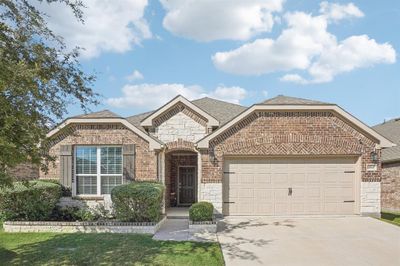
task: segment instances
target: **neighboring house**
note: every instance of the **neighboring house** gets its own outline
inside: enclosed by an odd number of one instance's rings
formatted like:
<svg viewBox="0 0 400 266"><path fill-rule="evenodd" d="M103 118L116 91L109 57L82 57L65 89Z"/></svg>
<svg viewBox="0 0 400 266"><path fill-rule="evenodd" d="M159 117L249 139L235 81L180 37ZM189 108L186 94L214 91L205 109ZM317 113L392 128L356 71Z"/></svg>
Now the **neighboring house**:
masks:
<svg viewBox="0 0 400 266"><path fill-rule="evenodd" d="M394 142L397 146L385 149L382 152L382 176L381 187L382 199L381 197L382 205L382 209L388 211L400 211L400 118L396 118L378 125L374 126L373 129L389 139Z"/></svg>
<svg viewBox="0 0 400 266"><path fill-rule="evenodd" d="M49 142L49 152L57 158L47 174L40 173L40 178L59 178L63 184L72 188L73 197L92 202L105 200L114 186L133 180L160 181L166 185L165 208L173 206L188 206L197 201L209 201L214 204L216 212L225 215L262 215L345 214L380 215L381 148L392 147L393 143L367 126L335 104L283 96L279 96L249 107L245 107L209 98L190 101L180 95L157 110L125 118L106 110L67 119L48 134Z"/></svg>

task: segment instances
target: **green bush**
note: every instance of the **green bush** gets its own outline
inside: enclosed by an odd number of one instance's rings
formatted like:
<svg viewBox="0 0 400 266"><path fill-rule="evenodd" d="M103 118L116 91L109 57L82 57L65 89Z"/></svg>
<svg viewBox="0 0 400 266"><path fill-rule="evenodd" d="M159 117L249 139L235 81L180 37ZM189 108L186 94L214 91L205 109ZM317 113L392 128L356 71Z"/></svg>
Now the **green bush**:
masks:
<svg viewBox="0 0 400 266"><path fill-rule="evenodd" d="M80 209L79 207L75 207L71 206L65 207L56 206L53 210L50 220L55 221L78 221L80 220L80 216L77 214Z"/></svg>
<svg viewBox="0 0 400 266"><path fill-rule="evenodd" d="M192 205L189 210L189 216L190 220L195 221L211 221L213 218L213 210L214 208L212 203L208 202L197 202Z"/></svg>
<svg viewBox="0 0 400 266"><path fill-rule="evenodd" d="M0 190L0 216L5 220L35 221L46 220L50 220L52 212L61 197L61 186L54 183L35 180L36 181L22 182L14 182L12 188L5 188Z"/></svg>
<svg viewBox="0 0 400 266"><path fill-rule="evenodd" d="M116 218L121 221L138 222L158 222L160 218L163 197L164 187L162 184L149 182L135 182L115 187L111 192L111 197L113 204Z"/></svg>
<svg viewBox="0 0 400 266"><path fill-rule="evenodd" d="M62 197L71 197L72 195L72 191L70 187L67 187L61 184L59 180L55 179L43 179L40 181L54 183L60 185L62 190Z"/></svg>

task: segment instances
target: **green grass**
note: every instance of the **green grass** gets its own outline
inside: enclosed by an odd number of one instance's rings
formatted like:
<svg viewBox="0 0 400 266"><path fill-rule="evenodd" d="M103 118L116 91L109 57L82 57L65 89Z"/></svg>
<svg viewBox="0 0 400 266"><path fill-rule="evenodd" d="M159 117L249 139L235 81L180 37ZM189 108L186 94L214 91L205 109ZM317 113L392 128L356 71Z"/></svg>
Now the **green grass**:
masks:
<svg viewBox="0 0 400 266"><path fill-rule="evenodd" d="M152 240L151 236L146 235L126 234L111 234L107 233L95 234L83 234L79 233L73 234L39 233L7 233L0 231L0 265L120 265L223 265L223 258L219 245L215 243L178 242L168 241L158 241Z"/></svg>
<svg viewBox="0 0 400 266"><path fill-rule="evenodd" d="M386 212L382 212L381 215L381 220L391 223L395 225L400 226L400 213Z"/></svg>

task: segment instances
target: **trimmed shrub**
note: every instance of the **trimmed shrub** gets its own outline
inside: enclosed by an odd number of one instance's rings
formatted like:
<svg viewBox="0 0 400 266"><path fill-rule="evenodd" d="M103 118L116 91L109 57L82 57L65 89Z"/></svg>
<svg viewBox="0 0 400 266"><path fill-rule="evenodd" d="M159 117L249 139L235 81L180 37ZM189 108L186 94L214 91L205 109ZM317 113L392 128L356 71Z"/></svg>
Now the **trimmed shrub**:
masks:
<svg viewBox="0 0 400 266"><path fill-rule="evenodd" d="M189 216L190 220L195 221L212 221L213 219L213 210L214 208L212 203L208 202L197 202L192 205L189 210Z"/></svg>
<svg viewBox="0 0 400 266"><path fill-rule="evenodd" d="M62 185L58 179L41 179L43 180L39 180L43 182L48 182L57 184L61 186L62 192L62 197L71 197L72 195L72 189L69 187L65 187L67 186Z"/></svg>
<svg viewBox="0 0 400 266"><path fill-rule="evenodd" d="M35 180L36 181L22 182L14 182L12 188L5 188L0 190L0 216L5 220L33 221L48 220L50 219L53 210L61 197L61 186L54 183Z"/></svg>
<svg viewBox="0 0 400 266"><path fill-rule="evenodd" d="M114 207L115 216L117 220L129 222L158 222L160 219L162 204L164 188L163 184L152 182L135 182L115 187L111 192L111 197Z"/></svg>

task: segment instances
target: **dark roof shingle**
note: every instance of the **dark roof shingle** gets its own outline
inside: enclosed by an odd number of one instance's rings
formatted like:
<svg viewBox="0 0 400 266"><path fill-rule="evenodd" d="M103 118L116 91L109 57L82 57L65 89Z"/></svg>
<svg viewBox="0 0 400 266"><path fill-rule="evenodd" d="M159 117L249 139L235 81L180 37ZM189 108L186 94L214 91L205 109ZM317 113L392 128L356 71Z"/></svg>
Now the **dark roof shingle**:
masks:
<svg viewBox="0 0 400 266"><path fill-rule="evenodd" d="M377 125L373 127L372 128L379 133L390 140L398 146L384 149L382 151L382 161L384 162L395 161L400 161L400 118L396 118Z"/></svg>
<svg viewBox="0 0 400 266"><path fill-rule="evenodd" d="M332 105L329 103L314 100L292 97L281 95L276 96L276 97L266 100L259 104L272 105Z"/></svg>
<svg viewBox="0 0 400 266"><path fill-rule="evenodd" d="M120 116L108 110L101 110L103 111L91 112L93 113L84 114L72 117L73 118L120 118Z"/></svg>
<svg viewBox="0 0 400 266"><path fill-rule="evenodd" d="M247 109L247 107L211 98L206 97L192 101L192 103L212 116L217 119L220 123L220 125L224 124L242 112Z"/></svg>

